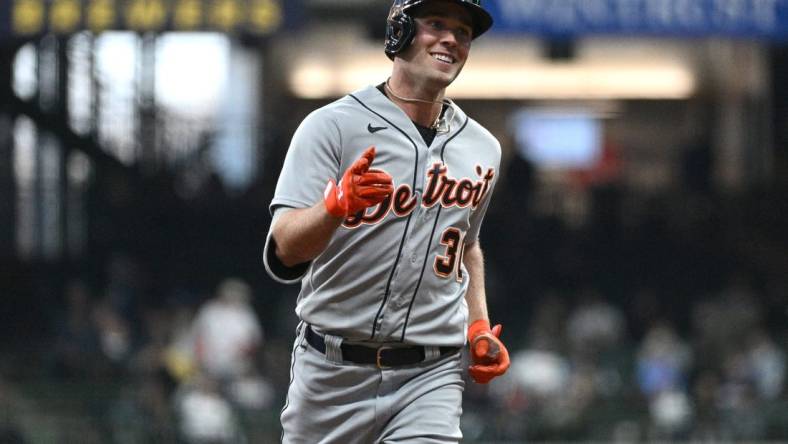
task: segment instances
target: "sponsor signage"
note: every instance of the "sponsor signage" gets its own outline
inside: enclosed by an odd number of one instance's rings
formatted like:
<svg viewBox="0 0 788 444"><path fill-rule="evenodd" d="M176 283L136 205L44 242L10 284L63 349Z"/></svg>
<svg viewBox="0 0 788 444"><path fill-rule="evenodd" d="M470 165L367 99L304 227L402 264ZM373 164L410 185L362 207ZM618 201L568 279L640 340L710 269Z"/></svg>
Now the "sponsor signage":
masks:
<svg viewBox="0 0 788 444"><path fill-rule="evenodd" d="M286 0L0 0L0 36L29 37L45 33L68 34L84 30L99 32L109 30L128 30L142 32L175 31L215 31L231 33L246 33L254 35L268 35L282 28L289 15L288 10L294 8L298 1Z"/></svg>
<svg viewBox="0 0 788 444"><path fill-rule="evenodd" d="M570 37L599 34L618 35L648 35L670 37L695 37L712 36L742 38L788 39L788 0L549 0L485 0L481 3L490 11L496 21L492 32L514 34L529 34L548 37Z"/></svg>

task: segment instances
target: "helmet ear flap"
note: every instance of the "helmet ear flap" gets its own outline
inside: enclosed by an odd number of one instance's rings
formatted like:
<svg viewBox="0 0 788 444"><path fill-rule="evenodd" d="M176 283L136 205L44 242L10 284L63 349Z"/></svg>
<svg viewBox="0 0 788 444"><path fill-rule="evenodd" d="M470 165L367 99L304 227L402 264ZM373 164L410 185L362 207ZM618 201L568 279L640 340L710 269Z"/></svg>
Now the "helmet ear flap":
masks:
<svg viewBox="0 0 788 444"><path fill-rule="evenodd" d="M403 51L411 42L415 34L415 22L411 16L401 11L397 13L390 15L387 21L385 44L385 53L392 61L395 55Z"/></svg>

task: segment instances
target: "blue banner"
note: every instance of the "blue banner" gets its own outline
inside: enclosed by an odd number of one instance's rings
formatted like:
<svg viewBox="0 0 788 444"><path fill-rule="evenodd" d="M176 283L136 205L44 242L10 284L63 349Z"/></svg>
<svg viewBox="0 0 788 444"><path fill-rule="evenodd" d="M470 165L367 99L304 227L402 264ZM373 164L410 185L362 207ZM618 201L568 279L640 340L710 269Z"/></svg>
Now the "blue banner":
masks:
<svg viewBox="0 0 788 444"><path fill-rule="evenodd" d="M758 38L784 40L788 38L788 0L483 0L483 6L491 12L495 20L493 32L505 34L526 34L547 37L571 37L600 34L617 35L646 35L670 37L690 37L713 36L739 38Z"/></svg>

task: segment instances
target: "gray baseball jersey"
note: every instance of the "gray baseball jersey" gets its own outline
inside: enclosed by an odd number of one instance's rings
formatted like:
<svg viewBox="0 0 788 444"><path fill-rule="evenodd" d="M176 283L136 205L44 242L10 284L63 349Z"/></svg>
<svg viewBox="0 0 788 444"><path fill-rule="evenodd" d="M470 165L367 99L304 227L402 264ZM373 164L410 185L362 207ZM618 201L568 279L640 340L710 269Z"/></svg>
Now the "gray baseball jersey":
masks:
<svg viewBox="0 0 788 444"><path fill-rule="evenodd" d="M296 309L299 318L321 331L340 336L349 341L396 342L436 346L459 346L464 344L469 312L464 297L470 281L462 260L464 246L475 242L495 184L500 161L500 146L494 136L455 106L445 114L450 118L449 131L437 134L430 146L426 145L418 130L405 113L376 88L370 85L311 113L294 133L271 205L272 214L286 207L305 208L321 202L328 178L339 180L347 168L370 146L377 147L373 166L392 175L395 190L387 200L356 215L348 217L334 234L325 250L310 263L295 269L285 269L277 259L270 231L263 259L270 275L280 282L302 282Z"/></svg>

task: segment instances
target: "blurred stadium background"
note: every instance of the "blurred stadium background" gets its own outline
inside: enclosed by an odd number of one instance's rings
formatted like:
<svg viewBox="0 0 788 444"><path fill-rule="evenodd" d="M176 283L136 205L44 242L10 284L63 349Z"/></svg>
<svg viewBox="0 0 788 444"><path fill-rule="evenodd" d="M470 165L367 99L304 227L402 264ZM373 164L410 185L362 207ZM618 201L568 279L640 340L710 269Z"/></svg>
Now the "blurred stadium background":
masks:
<svg viewBox="0 0 788 444"><path fill-rule="evenodd" d="M266 443L279 441L278 415L287 386L297 286L280 286L265 275L260 256L269 222L268 205L291 134L306 113L354 89L384 80L391 66L381 50L387 0L4 0L0 4L0 414L0 441L24 443ZM514 361L508 375L487 386L467 386L463 423L466 442L606 441L788 441L788 393L785 380L788 327L788 0L484 0L497 21L493 31L475 44L467 68L449 94L502 141L504 156L500 181L482 233L488 264L488 295L493 319L501 324Z"/></svg>

